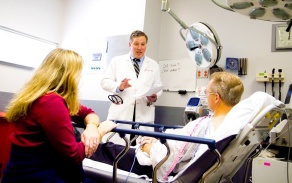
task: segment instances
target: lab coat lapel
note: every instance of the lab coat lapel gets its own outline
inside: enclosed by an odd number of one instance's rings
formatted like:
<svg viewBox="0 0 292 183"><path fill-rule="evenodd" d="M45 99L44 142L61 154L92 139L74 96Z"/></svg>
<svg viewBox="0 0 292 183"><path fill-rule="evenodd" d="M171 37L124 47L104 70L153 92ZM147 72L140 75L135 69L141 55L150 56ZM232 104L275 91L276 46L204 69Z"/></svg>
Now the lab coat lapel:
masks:
<svg viewBox="0 0 292 183"><path fill-rule="evenodd" d="M143 80L143 79L145 76L145 68L146 70L149 66L150 67L149 61L145 56L145 59L143 63L141 69L140 67L140 71L139 75L138 80Z"/></svg>
<svg viewBox="0 0 292 183"><path fill-rule="evenodd" d="M136 74L133 63L132 63L131 59L127 58L126 63L127 61L126 65L127 63L129 70L128 68L128 72L130 72L131 80L137 80Z"/></svg>

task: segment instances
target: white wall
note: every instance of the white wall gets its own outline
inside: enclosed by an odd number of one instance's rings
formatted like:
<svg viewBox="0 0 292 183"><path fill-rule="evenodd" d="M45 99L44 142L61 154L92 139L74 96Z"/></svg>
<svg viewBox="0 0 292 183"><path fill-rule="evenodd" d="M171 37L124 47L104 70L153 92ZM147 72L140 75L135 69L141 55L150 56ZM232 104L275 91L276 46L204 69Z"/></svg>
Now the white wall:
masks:
<svg viewBox="0 0 292 183"><path fill-rule="evenodd" d="M121 35L128 35L135 29L143 30L143 25L145 10L145 0L81 0L66 0L66 10L64 28L63 40L61 44L63 47L75 50L82 55L86 63L91 61L88 56L90 48L90 44L96 41L102 41L107 39L105 37ZM85 71L82 76L82 83L80 88L81 92L80 97L85 100L93 100L108 101L107 96L109 93L104 91L100 86L100 81L102 74L98 73L88 73ZM128 45L127 41L124 45Z"/></svg>
<svg viewBox="0 0 292 183"><path fill-rule="evenodd" d="M146 55L152 58L153 59L158 61L159 57L159 49L160 37L161 21L161 17L163 13L160 9L161 3L161 1L157 0L147 0L146 3L145 14L144 23L144 27L143 32L144 30L147 34L149 38L147 45Z"/></svg>
<svg viewBox="0 0 292 183"><path fill-rule="evenodd" d="M61 32L63 21L62 21L64 5L64 1L60 0L24 0L0 0L0 25L4 26L36 36L45 39L49 40L53 42L60 42L61 36Z"/></svg>
<svg viewBox="0 0 292 183"><path fill-rule="evenodd" d="M157 60L189 58L184 43L179 34L180 25L167 13L160 11L160 0L72 0L25 0L0 0L0 25L14 29L59 43L64 47L71 48L83 54L87 52L88 42L103 39L107 36L124 35L128 34L135 29L140 29L145 31L149 36L149 43L147 51L147 55ZM216 31L220 39L223 46L222 55L218 65L224 67L226 57L248 58L248 65L247 76L241 77L245 85L244 99L252 93L259 90L264 91L264 84L255 82L256 73L264 71L271 72L272 68L278 69L282 68L283 72L286 76L284 85L282 88L282 102L284 99L288 86L291 82L292 74L289 61L291 61L291 52L271 52L271 38L272 22L252 20L245 16L225 10L215 5L209 0L169 0L172 11L189 26L195 22L205 22L212 26ZM0 91L15 93L19 88L30 76L32 71L0 64ZM107 101L106 94L100 87L99 82L101 74L86 74L82 76L85 83L82 90L82 99ZM184 107L189 99L195 93L190 93L184 96L173 93L164 92L157 104L163 106ZM208 81L208 79L199 79L198 84L205 85ZM267 92L271 93L271 85L268 84ZM276 96L278 96L278 86L276 83Z"/></svg>
<svg viewBox="0 0 292 183"><path fill-rule="evenodd" d="M0 0L0 25L6 27L13 29L38 37L54 42L60 42L61 34L63 11L64 6L63 1L57 0L14 0ZM33 71L28 69L18 68L13 66L1 64L0 67L0 91L15 93L30 77ZM16 44L12 42L9 42L5 44Z"/></svg>
<svg viewBox="0 0 292 183"><path fill-rule="evenodd" d="M182 20L188 25L190 25L196 22L203 22L207 23L213 27L217 33L223 47L221 59L217 65L221 67L225 68L225 61L226 57L244 58L248 58L247 76L240 76L246 88L242 98L245 98L256 91L264 91L264 84L255 81L256 73L266 71L271 74L272 68L276 68L276 74L278 69L282 69L285 76L285 83L282 89L282 101L284 101L289 86L292 82L292 75L291 58L292 52L271 52L271 42L272 24L278 24L280 23L248 19L250 18L234 12L231 12L217 6L209 0L169 0L171 10ZM176 59L189 57L188 56L185 45L179 34L180 25L167 13L162 14L159 50L159 59ZM180 96L175 93L165 93L159 100L158 104L165 106L185 106L190 96L194 95L194 93L190 93L185 96ZM197 81L203 84L208 82L208 79L201 79ZM267 84L267 92L271 94L271 84ZM278 97L278 84L275 84L276 97Z"/></svg>

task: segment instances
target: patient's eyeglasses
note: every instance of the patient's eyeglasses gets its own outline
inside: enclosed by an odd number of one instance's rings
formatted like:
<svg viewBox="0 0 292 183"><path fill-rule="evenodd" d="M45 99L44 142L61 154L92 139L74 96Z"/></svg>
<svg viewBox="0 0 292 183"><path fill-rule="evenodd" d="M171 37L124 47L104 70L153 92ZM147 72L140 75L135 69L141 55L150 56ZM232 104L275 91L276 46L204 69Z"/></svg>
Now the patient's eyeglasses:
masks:
<svg viewBox="0 0 292 183"><path fill-rule="evenodd" d="M218 93L214 92L205 91L206 95L207 96L211 94L216 94Z"/></svg>

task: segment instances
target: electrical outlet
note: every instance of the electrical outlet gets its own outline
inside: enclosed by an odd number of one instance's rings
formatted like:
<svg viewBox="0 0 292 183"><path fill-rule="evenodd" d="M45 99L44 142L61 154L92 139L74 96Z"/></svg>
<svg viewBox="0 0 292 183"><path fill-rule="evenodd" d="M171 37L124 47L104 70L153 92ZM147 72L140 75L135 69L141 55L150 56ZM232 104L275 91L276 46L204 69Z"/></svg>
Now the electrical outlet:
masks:
<svg viewBox="0 0 292 183"><path fill-rule="evenodd" d="M197 78L208 78L208 75L209 69L198 69L197 72Z"/></svg>

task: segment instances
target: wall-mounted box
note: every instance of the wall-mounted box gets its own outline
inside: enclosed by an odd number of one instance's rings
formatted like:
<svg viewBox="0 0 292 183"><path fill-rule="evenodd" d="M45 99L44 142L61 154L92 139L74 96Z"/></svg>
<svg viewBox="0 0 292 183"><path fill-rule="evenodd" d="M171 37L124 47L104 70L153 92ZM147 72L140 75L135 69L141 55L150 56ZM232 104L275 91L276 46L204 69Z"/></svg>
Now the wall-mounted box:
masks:
<svg viewBox="0 0 292 183"><path fill-rule="evenodd" d="M285 78L285 75L283 74L279 75L278 73L273 75L268 73L257 73L256 76L256 81L259 82L272 82L273 79L275 83L278 83L279 81L284 82Z"/></svg>

